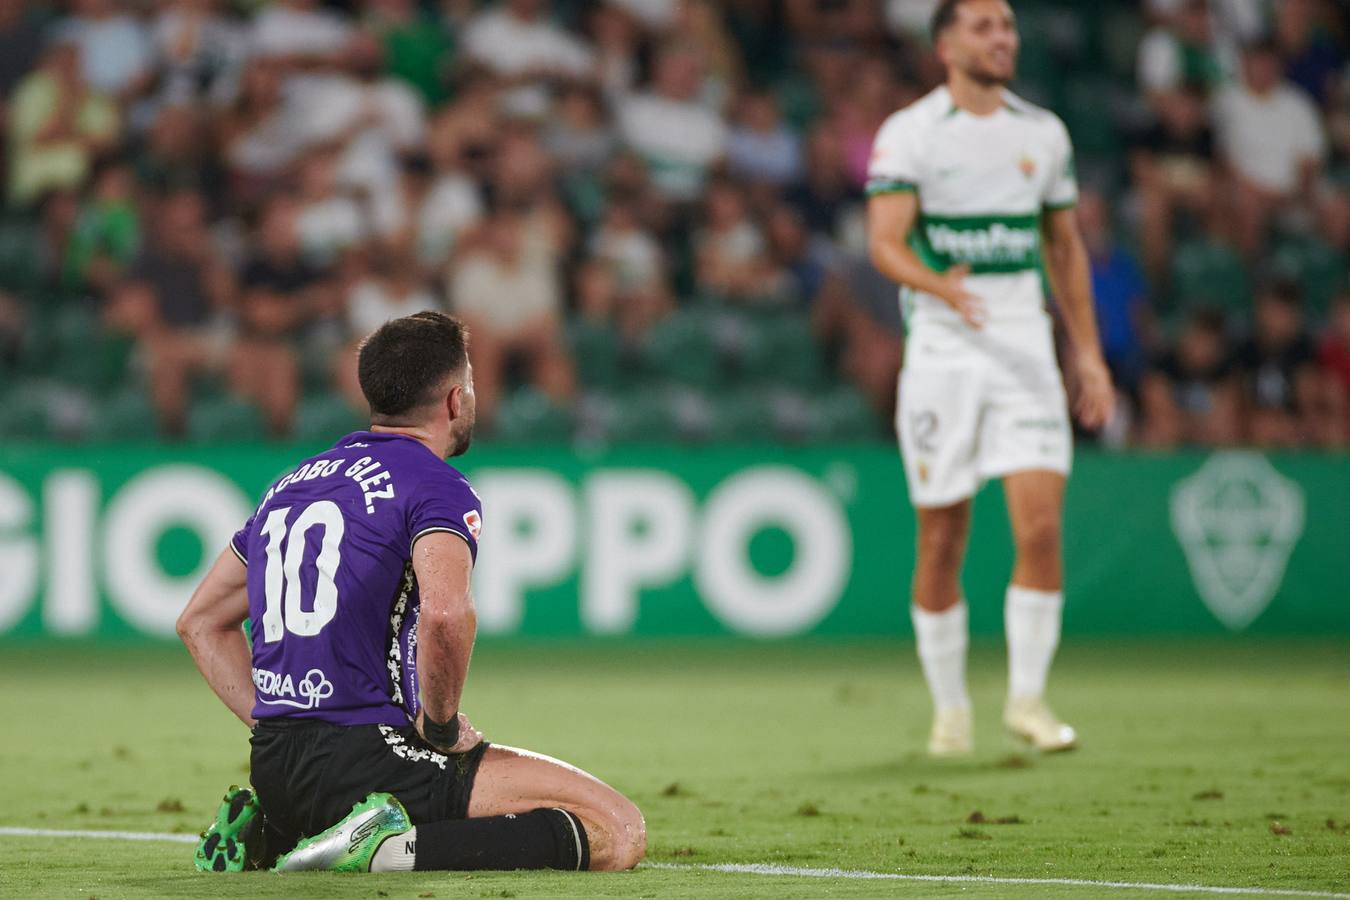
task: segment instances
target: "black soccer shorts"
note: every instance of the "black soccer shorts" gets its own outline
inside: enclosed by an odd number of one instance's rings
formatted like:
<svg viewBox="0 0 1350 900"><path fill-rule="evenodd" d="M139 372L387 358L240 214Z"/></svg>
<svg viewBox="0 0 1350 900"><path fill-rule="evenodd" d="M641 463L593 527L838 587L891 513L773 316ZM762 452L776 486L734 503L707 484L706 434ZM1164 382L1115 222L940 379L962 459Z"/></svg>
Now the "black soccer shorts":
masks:
<svg viewBox="0 0 1350 900"><path fill-rule="evenodd" d="M296 719L263 719L255 726L251 740L251 779L266 818L269 844L275 852L287 852L299 839L319 833L344 818L354 805L373 792L389 792L403 804L414 824L465 818L477 770L489 744L485 742L463 754L444 754L429 746L411 726L395 727L384 725L340 726L316 720Z"/></svg>

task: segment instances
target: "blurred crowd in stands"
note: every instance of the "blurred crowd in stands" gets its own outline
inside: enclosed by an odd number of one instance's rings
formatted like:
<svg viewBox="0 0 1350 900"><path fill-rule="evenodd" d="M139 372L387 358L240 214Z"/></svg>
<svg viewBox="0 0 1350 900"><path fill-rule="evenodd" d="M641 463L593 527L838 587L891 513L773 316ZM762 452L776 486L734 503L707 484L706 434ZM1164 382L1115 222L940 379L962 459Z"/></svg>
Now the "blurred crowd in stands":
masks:
<svg viewBox="0 0 1350 900"><path fill-rule="evenodd" d="M271 0L76 0L54 5L0 0L0 102L5 200L0 226L0 438L249 440L265 436L318 441L362 422L354 345L385 319L437 307L468 321L483 427L506 440L855 440L887 434L904 340L894 290L866 261L862 189L872 138L883 119L942 80L925 35L934 0L440 0ZM1350 430L1350 7L1334 0L1157 0L1080 3L1016 2L1023 43L1019 93L1060 113L1074 137L1104 346L1126 403L1102 439L1114 445L1346 446Z"/></svg>

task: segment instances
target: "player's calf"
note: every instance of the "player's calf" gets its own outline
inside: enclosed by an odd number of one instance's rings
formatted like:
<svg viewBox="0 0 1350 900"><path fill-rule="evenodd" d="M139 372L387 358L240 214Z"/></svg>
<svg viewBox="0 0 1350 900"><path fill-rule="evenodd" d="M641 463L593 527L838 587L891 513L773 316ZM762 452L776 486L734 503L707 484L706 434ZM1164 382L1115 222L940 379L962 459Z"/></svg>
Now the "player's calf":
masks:
<svg viewBox="0 0 1350 900"><path fill-rule="evenodd" d="M315 870L354 872L550 869L578 871L627 869L636 866L645 853L645 830L640 813L631 803L605 810L587 810L585 819L576 812L556 807L470 819L426 822L414 827L403 805L392 795L377 792L356 805L347 817L319 834L299 842L294 850L279 859L275 868L280 872Z"/></svg>

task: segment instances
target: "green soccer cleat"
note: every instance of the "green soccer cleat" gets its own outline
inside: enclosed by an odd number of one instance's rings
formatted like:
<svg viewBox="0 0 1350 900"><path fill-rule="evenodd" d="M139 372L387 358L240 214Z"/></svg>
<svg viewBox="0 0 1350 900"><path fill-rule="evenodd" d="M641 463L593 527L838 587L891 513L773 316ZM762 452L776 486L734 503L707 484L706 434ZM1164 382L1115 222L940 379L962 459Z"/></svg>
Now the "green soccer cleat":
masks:
<svg viewBox="0 0 1350 900"><path fill-rule="evenodd" d="M213 872L240 872L250 868L257 868L262 844L262 825L261 806L252 791L236 786L230 787L220 804L215 821L202 834L194 855L194 863L197 870Z"/></svg>
<svg viewBox="0 0 1350 900"><path fill-rule="evenodd" d="M404 834L412 828L412 823L402 804L389 793L372 793L364 800L356 804L349 815L335 825L315 836L301 840L294 849L280 858L274 868L279 872L315 870L346 872L369 872L375 853L386 839Z"/></svg>

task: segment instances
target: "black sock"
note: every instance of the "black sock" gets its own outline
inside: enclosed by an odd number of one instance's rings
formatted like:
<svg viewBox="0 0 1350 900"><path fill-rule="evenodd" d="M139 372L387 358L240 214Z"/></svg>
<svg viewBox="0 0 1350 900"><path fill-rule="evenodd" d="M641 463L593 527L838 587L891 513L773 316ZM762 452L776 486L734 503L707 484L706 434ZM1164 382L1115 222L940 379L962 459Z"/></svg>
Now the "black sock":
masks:
<svg viewBox="0 0 1350 900"><path fill-rule="evenodd" d="M589 847L586 832L579 817L563 809L540 808L527 813L417 824L416 870L498 870L539 869L586 870L589 866Z"/></svg>

